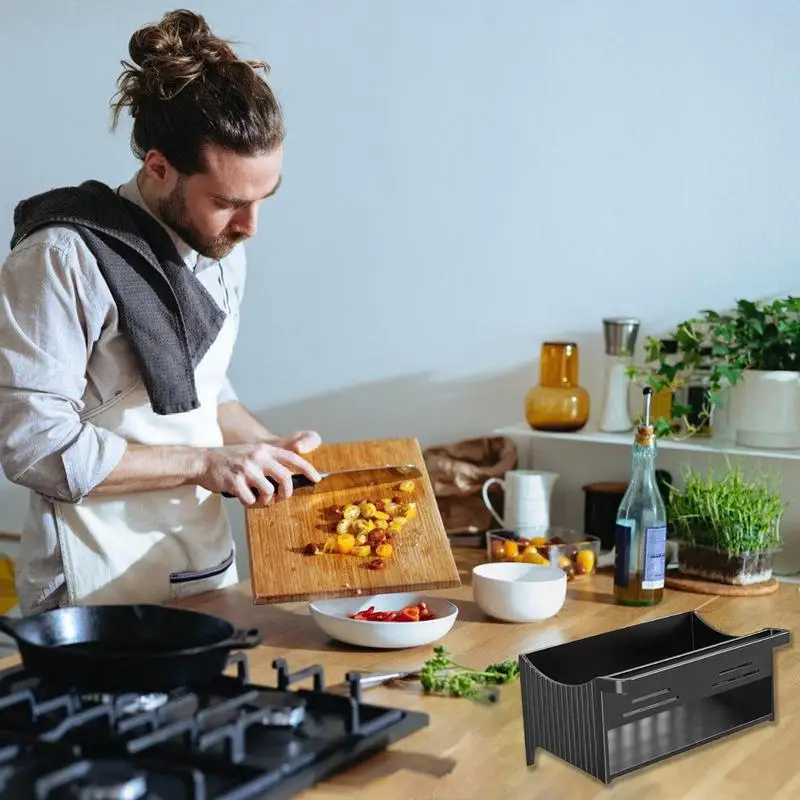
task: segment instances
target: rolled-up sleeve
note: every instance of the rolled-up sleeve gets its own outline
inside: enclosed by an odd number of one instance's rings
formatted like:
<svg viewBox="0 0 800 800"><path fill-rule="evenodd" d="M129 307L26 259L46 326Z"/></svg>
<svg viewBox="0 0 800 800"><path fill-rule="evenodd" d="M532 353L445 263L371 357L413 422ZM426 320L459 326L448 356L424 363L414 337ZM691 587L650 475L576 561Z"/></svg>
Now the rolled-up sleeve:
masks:
<svg viewBox="0 0 800 800"><path fill-rule="evenodd" d="M22 245L12 252L0 269L0 464L7 478L46 497L65 502L77 502L108 476L124 455L127 445L123 438L107 430L81 420L88 357L104 311L97 308L83 273L75 242L65 241L63 246L38 242Z"/></svg>

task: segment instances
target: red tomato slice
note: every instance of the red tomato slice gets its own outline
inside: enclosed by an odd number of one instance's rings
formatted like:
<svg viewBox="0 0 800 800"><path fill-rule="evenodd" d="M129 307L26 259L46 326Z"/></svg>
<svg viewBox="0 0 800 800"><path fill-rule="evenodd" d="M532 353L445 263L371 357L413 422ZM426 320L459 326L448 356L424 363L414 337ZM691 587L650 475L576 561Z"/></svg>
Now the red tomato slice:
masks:
<svg viewBox="0 0 800 800"><path fill-rule="evenodd" d="M410 606L398 611L375 611L373 606L363 611L358 612L350 617L352 619L367 621L408 622L414 622L422 620L434 619L435 615L431 613L423 601L416 606Z"/></svg>

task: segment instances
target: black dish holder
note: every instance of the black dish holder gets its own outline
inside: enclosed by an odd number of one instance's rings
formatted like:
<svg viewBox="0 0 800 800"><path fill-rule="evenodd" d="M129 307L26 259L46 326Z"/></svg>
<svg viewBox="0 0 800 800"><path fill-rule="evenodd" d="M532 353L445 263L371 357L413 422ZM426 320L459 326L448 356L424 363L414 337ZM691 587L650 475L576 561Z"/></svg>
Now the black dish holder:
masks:
<svg viewBox="0 0 800 800"><path fill-rule="evenodd" d="M745 636L726 635L705 622L696 612L685 612L520 655L520 664L525 746L528 767L532 765L537 747L545 750L607 784L622 775L754 725L775 719L773 666L773 650L790 642L790 631L768 628Z"/></svg>

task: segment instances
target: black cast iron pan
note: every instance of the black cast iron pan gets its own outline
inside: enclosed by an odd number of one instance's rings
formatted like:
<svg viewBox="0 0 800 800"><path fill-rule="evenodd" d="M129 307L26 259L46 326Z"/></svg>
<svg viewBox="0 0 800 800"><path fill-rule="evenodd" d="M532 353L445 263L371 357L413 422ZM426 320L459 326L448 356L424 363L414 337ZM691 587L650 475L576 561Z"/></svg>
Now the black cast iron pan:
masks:
<svg viewBox="0 0 800 800"><path fill-rule="evenodd" d="M54 609L19 619L0 616L0 630L15 638L25 668L41 678L56 684L97 692L162 692L192 684L202 684L217 677L224 671L230 651L256 647L262 640L258 629L238 629L225 620L204 613L158 605L136 604L130 605L79 606Z"/></svg>

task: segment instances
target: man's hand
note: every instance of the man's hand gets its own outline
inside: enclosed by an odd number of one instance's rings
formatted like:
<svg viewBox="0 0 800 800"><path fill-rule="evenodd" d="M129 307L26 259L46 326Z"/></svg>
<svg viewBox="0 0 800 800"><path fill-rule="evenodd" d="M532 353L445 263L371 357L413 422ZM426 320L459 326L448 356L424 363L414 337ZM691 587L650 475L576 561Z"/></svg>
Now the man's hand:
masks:
<svg viewBox="0 0 800 800"><path fill-rule="evenodd" d="M316 437L318 445L319 436L310 432L301 432L283 440L287 446L280 446L273 442L250 445L238 445L210 448L205 451L202 468L197 483L212 492L219 493L226 492L237 497L244 506L264 506L270 503L275 495L274 487L267 478L274 480L278 485L278 497L284 499L292 495L292 473L301 473L316 483L320 478L319 473L310 463L298 455L296 448L304 447ZM251 490L252 486L259 493L257 498Z"/></svg>
<svg viewBox="0 0 800 800"><path fill-rule="evenodd" d="M292 495L291 473L301 473L315 482L319 480L319 473L301 454L309 453L318 447L322 439L315 431L300 431L284 437L277 436L264 427L237 402L233 401L218 406L224 445L217 448L203 448L175 445L154 446L128 443L122 459L106 478L91 491L103 495L165 489L190 484L198 484L213 492L226 493L236 497L246 506L263 506L272 501L276 493L267 476L278 484L277 497L284 498ZM258 492L257 499L250 487Z"/></svg>
<svg viewBox="0 0 800 800"><path fill-rule="evenodd" d="M270 444L301 454L310 452L318 448L321 442L321 437L316 431L300 431L284 437L279 437L269 440Z"/></svg>

